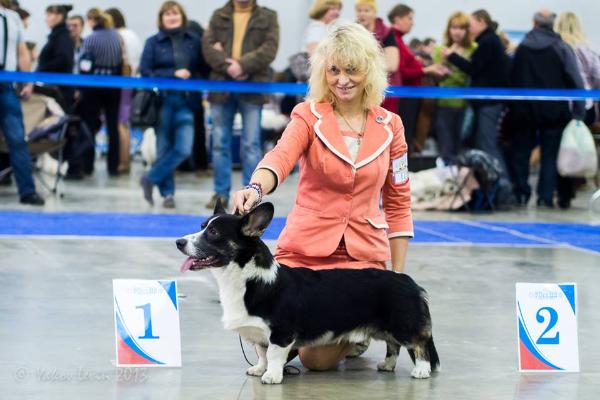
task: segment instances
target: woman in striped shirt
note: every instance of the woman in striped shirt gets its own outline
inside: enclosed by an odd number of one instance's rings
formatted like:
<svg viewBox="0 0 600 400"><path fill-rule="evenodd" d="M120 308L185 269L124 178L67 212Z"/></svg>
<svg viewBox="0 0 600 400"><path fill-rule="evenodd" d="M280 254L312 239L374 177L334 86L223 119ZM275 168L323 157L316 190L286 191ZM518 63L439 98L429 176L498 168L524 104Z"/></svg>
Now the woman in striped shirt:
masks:
<svg viewBox="0 0 600 400"><path fill-rule="evenodd" d="M81 73L102 76L121 75L123 63L122 43L118 34L113 28L112 17L98 9L90 9L87 14L88 23L94 32L86 38L82 46L79 68ZM108 148L108 172L110 176L117 176L119 163L119 142L118 123L120 96L120 88L81 88L81 102L78 109L82 119L91 130L94 138L101 126L100 119L101 112L104 114L109 143ZM92 174L94 167L94 147L85 152L82 166L83 170L76 171L80 176L81 173Z"/></svg>

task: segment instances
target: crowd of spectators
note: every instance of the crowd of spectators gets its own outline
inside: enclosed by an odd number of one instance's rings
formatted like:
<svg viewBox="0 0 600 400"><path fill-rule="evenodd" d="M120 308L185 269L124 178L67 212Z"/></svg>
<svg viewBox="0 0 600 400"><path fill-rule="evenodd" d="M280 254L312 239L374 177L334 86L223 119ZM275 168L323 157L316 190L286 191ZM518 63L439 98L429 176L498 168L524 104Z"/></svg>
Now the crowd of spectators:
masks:
<svg viewBox="0 0 600 400"><path fill-rule="evenodd" d="M38 54L35 44L23 41L23 30L30 15L13 0L0 0L0 22L10 31L7 44L0 43L0 69L29 71L33 64L36 71L87 74L99 77L114 75L263 82L271 81L275 74L271 67L279 46L279 25L277 12L260 5L258 0L230 0L214 12L206 29L188 18L183 5L175 1L165 1L158 12L157 33L144 41L126 25L126 19L119 9L90 9L85 16L70 15L70 5L50 5L46 10L46 23L51 32ZM558 15L542 9L533 16L532 29L516 48L487 10L458 11L449 16L440 43L433 38L407 40L417 16L412 8L401 3L388 10L379 10L376 0L354 0L355 21L374 34L383 51L390 85L443 87L592 88L600 87L600 58L586 38L577 15L567 12ZM575 192L573 180L557 176L556 159L563 129L571 119L580 119L591 125L597 121L595 102L533 101L508 103L494 100L428 99L386 97L382 106L402 117L410 156L414 158L422 152L429 137L435 141L440 162L450 166L467 147L482 150L499 160L504 178L511 181L518 204L526 205L531 197L529 170L532 151L539 146L541 157L536 201L539 207L554 207L554 197L561 208L568 208ZM203 97L194 92L167 91L161 94L159 123L155 127L157 142L157 160L140 179L145 199L153 205L153 188L158 187L164 207L175 208L175 169L191 157L197 161L195 167L206 168ZM212 209L218 199L227 206L231 189L232 156L231 147L235 114L240 114L242 119L241 156L243 183L247 184L262 154L261 121L263 106L272 99L262 94L208 93L212 123L212 161L215 193L206 205ZM54 96L67 113L78 115L92 133L92 139L104 125L108 136L107 171L112 178L129 172L131 90L114 88L77 88L60 86ZM44 201L35 191L22 128L16 129L20 111L16 109L13 85L2 84L0 121L11 155L0 158L0 172L10 161L23 203L41 205ZM307 79L310 57L330 26L341 24L342 0L315 0L308 11L309 23L299 45L299 53L290 58L289 80L301 82ZM95 149L91 146L70 161L66 179L80 180L94 173ZM33 88L25 84L18 93L25 99ZM86 25L92 34L82 37ZM12 116L5 104L11 104ZM9 58L18 53L18 60Z"/></svg>

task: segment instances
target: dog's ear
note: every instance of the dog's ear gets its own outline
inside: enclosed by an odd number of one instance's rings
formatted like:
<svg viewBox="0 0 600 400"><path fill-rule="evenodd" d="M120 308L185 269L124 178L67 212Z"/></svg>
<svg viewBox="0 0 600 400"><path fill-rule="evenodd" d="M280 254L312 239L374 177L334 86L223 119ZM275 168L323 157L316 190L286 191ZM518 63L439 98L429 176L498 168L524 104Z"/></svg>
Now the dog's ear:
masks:
<svg viewBox="0 0 600 400"><path fill-rule="evenodd" d="M216 200L214 212L214 215L226 214L226 212L225 208L224 208L220 198L217 198Z"/></svg>
<svg viewBox="0 0 600 400"><path fill-rule="evenodd" d="M260 237L267 228L273 218L274 210L274 206L270 203L262 203L243 217L242 222L241 231L243 235L253 237Z"/></svg>

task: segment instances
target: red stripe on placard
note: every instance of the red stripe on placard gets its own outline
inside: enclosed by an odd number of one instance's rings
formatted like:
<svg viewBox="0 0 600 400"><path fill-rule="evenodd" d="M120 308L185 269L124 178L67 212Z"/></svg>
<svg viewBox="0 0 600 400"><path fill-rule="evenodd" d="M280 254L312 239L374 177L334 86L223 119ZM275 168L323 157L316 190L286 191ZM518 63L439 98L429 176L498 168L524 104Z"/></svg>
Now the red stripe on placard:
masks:
<svg viewBox="0 0 600 400"><path fill-rule="evenodd" d="M543 362L536 358L527 348L521 340L519 341L520 347L520 361L521 365L520 366L521 370L553 370L553 368L547 365Z"/></svg>
<svg viewBox="0 0 600 400"><path fill-rule="evenodd" d="M139 365L142 364L153 364L152 362L144 358L139 355L134 351L119 337L117 337L118 345L118 363L121 364Z"/></svg>

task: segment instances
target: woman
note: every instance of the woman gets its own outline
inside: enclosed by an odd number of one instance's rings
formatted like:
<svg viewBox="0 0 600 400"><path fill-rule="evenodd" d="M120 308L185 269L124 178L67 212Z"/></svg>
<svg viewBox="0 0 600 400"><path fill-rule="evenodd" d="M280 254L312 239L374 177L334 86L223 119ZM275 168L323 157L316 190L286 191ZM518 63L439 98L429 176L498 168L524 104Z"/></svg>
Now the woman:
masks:
<svg viewBox="0 0 600 400"><path fill-rule="evenodd" d="M388 80L391 86L399 86L401 83L401 77L398 70L400 58L398 46L393 31L387 26L386 26L381 18L377 17L377 6L375 0L356 0L355 7L357 22L373 33L383 50L388 74ZM392 112L397 113L399 108L399 99L396 97L386 97L381 106Z"/></svg>
<svg viewBox="0 0 600 400"><path fill-rule="evenodd" d="M314 269L337 268L385 268L387 261L391 259L393 271L403 271L409 239L413 234L407 164L407 150L401 119L380 106L387 84L387 71L382 51L373 35L357 23L335 27L318 46L311 60L311 68L309 100L295 107L291 121L277 145L259 164L247 187L235 193L233 200L237 212L248 212L265 193L272 193L300 160L300 179L295 204L277 244L275 255L278 262L293 267L306 267ZM354 348L349 343L299 349L301 361L308 369L321 370L333 368ZM379 209L381 197L385 216Z"/></svg>
<svg viewBox="0 0 600 400"><path fill-rule="evenodd" d="M195 93L175 91L162 93L162 102L159 123L156 128L157 144L157 158L151 169L141 178L141 182L145 199L153 205L153 186L157 185L163 200L163 208L175 208L174 196L175 190L174 172L178 165L191 155L194 136L194 109L200 105L200 95ZM187 29L188 20L183 7L175 1L167 1L161 5L158 17L159 32L147 40L144 47L140 68L143 77L175 78L187 80L196 77L204 60L201 57L201 44L198 38Z"/></svg>
<svg viewBox="0 0 600 400"><path fill-rule="evenodd" d="M113 22L111 16L95 8L88 11L87 16L88 24L93 32L84 41L79 62L80 73L102 76L111 75L118 75L122 74L123 56L120 38L113 28ZM100 128L100 114L104 112L106 128L108 135L108 152L107 167L109 176L114 177L118 176L119 156L119 145L118 116L120 97L120 88L81 88L81 102L78 107L82 119L90 129L94 137ZM94 169L95 148L90 148L84 155L83 172L90 175ZM71 165L69 174L80 173L80 171L73 172Z"/></svg>
<svg viewBox="0 0 600 400"><path fill-rule="evenodd" d="M71 73L73 72L75 46L70 36L66 21L69 12L73 7L69 5L52 5L47 7L46 12L46 24L51 30L48 39L39 56L37 70L38 72ZM73 105L74 89L71 87L59 87L61 98L59 102L66 112L70 112Z"/></svg>
<svg viewBox="0 0 600 400"><path fill-rule="evenodd" d="M440 156L446 164L452 163L459 154L461 143L461 133L463 125L466 107L466 101L462 99L438 99L435 121L435 129ZM477 45L472 41L468 32L469 24L469 16L461 12L456 12L449 17L446 29L444 33L444 46L452 50L466 59L470 58ZM469 83L469 77L462 71L453 65L449 67L450 73L439 83L439 87L467 87ZM442 46L438 46L433 53L433 62L438 63L443 63Z"/></svg>
<svg viewBox="0 0 600 400"><path fill-rule="evenodd" d="M443 49L442 54L448 61L471 77L471 87L506 87L508 83L509 65L504 46L494 29L497 25L492 19L489 13L484 10L477 10L470 16L469 30L472 37L477 43L477 47L469 60L456 52L456 48ZM472 102L475 115L475 148L486 152L497 159L501 164L504 176L506 174L506 167L497 143L499 132L498 126L503 109L503 105L500 101L486 100Z"/></svg>
<svg viewBox="0 0 600 400"><path fill-rule="evenodd" d="M584 33L579 19L573 12L563 12L558 18L555 23L555 30L567 44L571 46L576 54L578 66L581 75L586 89L596 89L600 88L600 56L593 50ZM596 121L597 117L594 106L593 100L586 100L586 124L591 125Z"/></svg>
<svg viewBox="0 0 600 400"><path fill-rule="evenodd" d="M413 9L403 4L399 4L392 9L388 15L388 19L392 26L396 41L399 47L400 60L399 65L399 71L403 86L421 86L424 75L429 74L440 77L447 73L447 69L440 64L433 64L424 68L422 61L416 57L412 50L404 43L404 37L411 31L414 24L414 13ZM419 111L420 99L416 98L402 98L400 102L399 114L402 118L405 129L405 133L410 154L413 147L417 124L417 118Z"/></svg>
<svg viewBox="0 0 600 400"><path fill-rule="evenodd" d="M304 39L303 50L307 52L309 57L312 55L318 44L326 35L328 26L333 23L339 18L342 6L342 0L315 0L309 11L309 16L311 20L305 31Z"/></svg>
<svg viewBox="0 0 600 400"><path fill-rule="evenodd" d="M126 56L128 67L129 75L135 75L139 66L142 49L142 43L138 35L133 30L126 28L125 18L119 9L115 8L106 9L107 14L111 15L114 25L121 38ZM130 169L130 145L131 139L129 126L130 112L130 108L132 96L132 89L122 89L119 110L119 117L120 159L118 169L119 173L128 173Z"/></svg>

